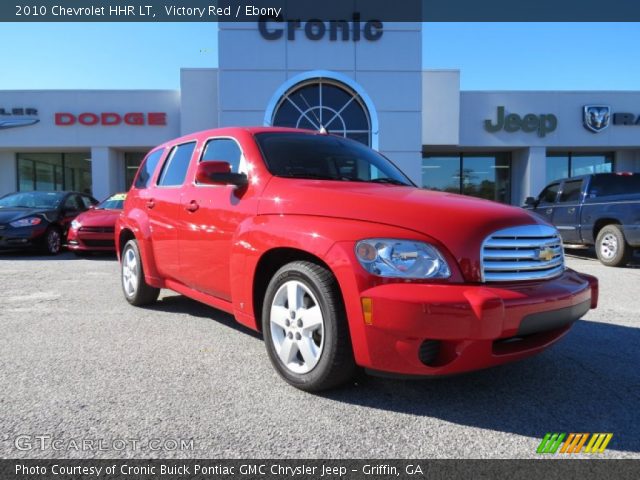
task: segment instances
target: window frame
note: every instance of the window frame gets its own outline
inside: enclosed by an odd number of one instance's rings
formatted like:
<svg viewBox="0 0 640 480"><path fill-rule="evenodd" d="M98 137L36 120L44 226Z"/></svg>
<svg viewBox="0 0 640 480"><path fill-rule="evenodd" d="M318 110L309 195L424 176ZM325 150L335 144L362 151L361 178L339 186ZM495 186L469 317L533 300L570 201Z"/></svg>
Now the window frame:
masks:
<svg viewBox="0 0 640 480"><path fill-rule="evenodd" d="M192 139L190 140L172 145L168 151L161 166L159 171L157 172L157 176L154 187L159 188L180 188L185 185L193 157L197 150L198 144L197 139ZM192 143L194 147L189 160L182 183L173 185L161 185L162 178L166 169L170 168L172 162L174 158L173 152L182 146L187 145Z"/></svg>
<svg viewBox="0 0 640 480"><path fill-rule="evenodd" d="M243 160L247 161L244 151L239 141L235 138L231 136L227 135L222 135L220 136L216 136L208 137L202 140L202 144L196 165L196 170L198 165L202 162L206 147L209 141L220 139L229 139L235 142L240 150L241 154L240 162L238 168ZM216 188L221 187L225 187L225 185L221 185L203 184L197 182L196 177L196 172L193 172L193 177L191 183L192 186L201 188L202 187L211 187ZM245 172L245 174L249 177L249 171ZM244 173L242 172L236 172L239 173Z"/></svg>
<svg viewBox="0 0 640 480"><path fill-rule="evenodd" d="M166 146L162 146L154 149L148 152L143 159L134 177L132 184L129 188L132 188L138 190L145 190L149 188L154 186L153 182L155 179L158 167L166 154ZM155 167L153 171L149 177L144 187L140 187L136 186L136 183L140 174L140 167L145 166L149 158L157 152L161 152L158 162Z"/></svg>
<svg viewBox="0 0 640 480"><path fill-rule="evenodd" d="M584 189L584 178L575 178L571 177L571 179L563 181L560 189L557 194L555 203L560 204L564 204L579 203L582 197ZM578 197L577 199L563 200L563 195L564 197L566 186L569 184L579 184Z"/></svg>

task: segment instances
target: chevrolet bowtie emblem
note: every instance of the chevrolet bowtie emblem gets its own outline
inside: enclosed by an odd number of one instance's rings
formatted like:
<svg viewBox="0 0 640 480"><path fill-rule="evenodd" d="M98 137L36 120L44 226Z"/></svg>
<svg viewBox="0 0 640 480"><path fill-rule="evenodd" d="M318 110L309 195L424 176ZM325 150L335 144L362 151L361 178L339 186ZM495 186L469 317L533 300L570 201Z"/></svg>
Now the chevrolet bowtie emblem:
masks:
<svg viewBox="0 0 640 480"><path fill-rule="evenodd" d="M555 255L555 253L553 249L547 247L547 248L542 249L538 250L538 255L537 255L539 260L549 261L553 259Z"/></svg>

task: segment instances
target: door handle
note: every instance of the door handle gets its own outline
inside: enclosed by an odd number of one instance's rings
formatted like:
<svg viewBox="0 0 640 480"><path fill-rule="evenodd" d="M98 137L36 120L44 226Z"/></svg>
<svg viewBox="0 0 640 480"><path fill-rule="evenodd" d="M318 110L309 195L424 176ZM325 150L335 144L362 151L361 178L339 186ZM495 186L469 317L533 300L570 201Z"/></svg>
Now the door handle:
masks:
<svg viewBox="0 0 640 480"><path fill-rule="evenodd" d="M547 210L546 208L546 214L551 215L553 211L553 209L552 208L548 208Z"/></svg>
<svg viewBox="0 0 640 480"><path fill-rule="evenodd" d="M193 200L185 207L187 211L192 212L198 211L199 207L198 203L194 200Z"/></svg>
<svg viewBox="0 0 640 480"><path fill-rule="evenodd" d="M149 209L153 209L155 207L155 203L153 199L148 199L146 203L146 207Z"/></svg>
<svg viewBox="0 0 640 480"><path fill-rule="evenodd" d="M573 208L569 208L568 211L569 214L573 214L575 211L575 207L571 207Z"/></svg>

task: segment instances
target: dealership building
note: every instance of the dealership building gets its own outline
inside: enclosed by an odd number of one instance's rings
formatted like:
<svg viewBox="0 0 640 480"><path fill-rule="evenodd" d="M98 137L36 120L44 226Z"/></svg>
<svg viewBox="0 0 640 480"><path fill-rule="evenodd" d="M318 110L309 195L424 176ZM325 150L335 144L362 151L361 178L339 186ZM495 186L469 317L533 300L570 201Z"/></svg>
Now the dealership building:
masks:
<svg viewBox="0 0 640 480"><path fill-rule="evenodd" d="M99 198L127 189L145 152L159 143L195 131L224 126L275 125L328 130L372 146L393 160L420 186L471 195L517 205L555 178L594 172L625 171L640 172L640 91L460 91L460 70L422 70L422 24L358 20L355 14L344 21L279 22L272 19L254 23L221 23L218 30L219 68L180 70L180 90L76 90L0 91L0 195L18 190L74 190L90 192Z"/></svg>

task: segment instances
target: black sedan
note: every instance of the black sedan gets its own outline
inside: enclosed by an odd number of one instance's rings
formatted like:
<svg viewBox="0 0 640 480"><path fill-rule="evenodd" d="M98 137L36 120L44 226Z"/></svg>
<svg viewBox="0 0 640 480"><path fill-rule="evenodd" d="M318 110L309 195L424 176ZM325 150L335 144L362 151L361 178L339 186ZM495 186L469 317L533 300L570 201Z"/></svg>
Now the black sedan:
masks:
<svg viewBox="0 0 640 480"><path fill-rule="evenodd" d="M10 193L0 198L0 249L10 249L36 247L49 254L54 255L60 252L62 246L71 221L80 213L87 210L93 205L98 203L96 199L83 193L55 191L51 192L41 191Z"/></svg>

